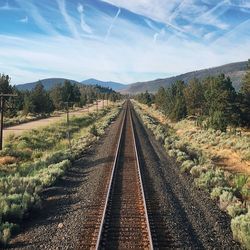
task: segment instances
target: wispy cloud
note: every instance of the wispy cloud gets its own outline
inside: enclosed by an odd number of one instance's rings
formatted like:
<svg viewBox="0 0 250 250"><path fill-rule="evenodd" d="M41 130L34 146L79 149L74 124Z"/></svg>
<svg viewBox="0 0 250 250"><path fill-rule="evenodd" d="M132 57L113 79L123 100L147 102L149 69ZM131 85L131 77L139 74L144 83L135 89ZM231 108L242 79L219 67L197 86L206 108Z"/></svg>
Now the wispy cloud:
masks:
<svg viewBox="0 0 250 250"><path fill-rule="evenodd" d="M89 34L92 34L93 32L89 25L85 22L84 17L84 9L83 5L79 3L77 9L80 14L80 21L81 27L83 31Z"/></svg>
<svg viewBox="0 0 250 250"><path fill-rule="evenodd" d="M194 20L194 23L208 24L216 27L220 29L225 30L229 28L229 27L228 23L226 23L220 20L219 17L225 13L228 9L229 8L228 1L229 0L225 0L218 3L218 4L208 11L206 12L202 15L198 17Z"/></svg>
<svg viewBox="0 0 250 250"><path fill-rule="evenodd" d="M27 16L23 18L18 20L18 22L24 23L28 23L28 19L29 21L28 16Z"/></svg>
<svg viewBox="0 0 250 250"><path fill-rule="evenodd" d="M0 6L0 10L5 10L9 11L13 10L17 10L19 9L11 6L10 5L8 0L4 3L4 4Z"/></svg>
<svg viewBox="0 0 250 250"><path fill-rule="evenodd" d="M121 10L119 7L118 10L110 25L108 29L105 37L105 40L106 42L109 37L112 29L115 23L121 12Z"/></svg>
<svg viewBox="0 0 250 250"><path fill-rule="evenodd" d="M75 25L75 24L70 15L67 13L65 0L57 0L57 1L59 8L60 11L67 25L69 30L74 37L79 39L80 37L79 33L76 26Z"/></svg>
<svg viewBox="0 0 250 250"><path fill-rule="evenodd" d="M58 33L54 28L40 13L37 7L30 1L16 0L16 1L23 10L24 10L31 15L35 22L38 27L46 33L53 35L58 35Z"/></svg>

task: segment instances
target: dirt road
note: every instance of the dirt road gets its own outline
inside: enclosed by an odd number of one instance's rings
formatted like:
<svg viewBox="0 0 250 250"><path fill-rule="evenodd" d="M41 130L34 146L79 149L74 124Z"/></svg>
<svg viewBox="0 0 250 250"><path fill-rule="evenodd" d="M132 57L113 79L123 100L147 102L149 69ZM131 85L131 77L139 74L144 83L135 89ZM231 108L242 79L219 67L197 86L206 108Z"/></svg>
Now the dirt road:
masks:
<svg viewBox="0 0 250 250"><path fill-rule="evenodd" d="M65 113L60 113L62 114L55 115L48 118L42 119L35 121L33 121L6 128L3 131L3 138L6 139L9 135L13 134L15 135L19 135L24 132L30 130L38 128L47 126L60 121L67 118ZM81 109L73 111L70 112L70 116L79 116L89 111L91 112L92 111L96 110L96 105L91 105L89 108L85 107ZM103 104L102 101L99 101L98 105L98 109L99 109L103 108ZM106 106L106 101L105 104Z"/></svg>

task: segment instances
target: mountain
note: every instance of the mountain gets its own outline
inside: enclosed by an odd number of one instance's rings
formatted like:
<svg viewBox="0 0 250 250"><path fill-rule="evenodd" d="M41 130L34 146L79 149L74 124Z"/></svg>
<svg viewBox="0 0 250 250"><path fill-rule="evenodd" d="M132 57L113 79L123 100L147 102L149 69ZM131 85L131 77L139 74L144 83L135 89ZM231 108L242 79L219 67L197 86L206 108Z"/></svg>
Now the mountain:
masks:
<svg viewBox="0 0 250 250"><path fill-rule="evenodd" d="M167 87L178 80L182 80L187 83L188 82L193 78L197 78L201 80L209 76L214 76L219 74L224 73L225 75L230 77L236 90L239 90L241 81L247 67L247 61L242 62L231 63L217 67L210 68L191 72L163 79L159 79L151 81L143 82L139 82L128 85L128 87L121 92L124 93L133 94L138 93L145 92L146 90L150 92L155 92L161 87Z"/></svg>
<svg viewBox="0 0 250 250"><path fill-rule="evenodd" d="M60 83L64 83L65 80L69 80L72 83L78 83L80 82L76 82L78 81L62 78L50 78L41 80L40 81L42 83L46 90L48 90L55 86L55 85ZM39 81L34 82L28 83L16 85L17 89L22 90L29 90L33 89L38 82Z"/></svg>
<svg viewBox="0 0 250 250"><path fill-rule="evenodd" d="M115 82L109 81L106 82L95 79L88 79L81 82L82 83L88 85L99 85L103 87L107 87L111 88L116 91L122 90L126 88L127 86L127 85Z"/></svg>

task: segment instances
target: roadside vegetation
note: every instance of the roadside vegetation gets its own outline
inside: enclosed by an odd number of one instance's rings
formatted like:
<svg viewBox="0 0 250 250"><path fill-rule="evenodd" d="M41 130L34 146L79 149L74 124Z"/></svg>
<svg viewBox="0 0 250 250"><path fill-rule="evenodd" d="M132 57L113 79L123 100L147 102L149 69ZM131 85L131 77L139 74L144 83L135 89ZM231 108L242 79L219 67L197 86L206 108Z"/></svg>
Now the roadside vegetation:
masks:
<svg viewBox="0 0 250 250"><path fill-rule="evenodd" d="M250 127L250 59L248 65L248 70L246 73L241 85L240 91L237 93L232 85L231 79L222 74L217 76L212 76L200 81L197 79L193 79L187 85L182 81L178 81L167 88L161 87L155 95L151 94L147 92L137 95L136 98L140 103L143 103L149 106L153 105L172 121L179 121L188 117L196 120L197 125L205 129L211 128L225 133L229 128L235 132L237 127Z"/></svg>
<svg viewBox="0 0 250 250"><path fill-rule="evenodd" d="M248 249L250 249L250 180L249 176L250 156L250 136L249 132L250 120L250 67L243 80L240 92L236 93L229 78L222 75L215 77L210 77L201 82L195 79L186 85L182 82L178 82L174 84L167 89L162 88L154 95L147 92L139 95L136 98L139 102L134 101L134 105L137 112L146 126L152 131L155 136L164 146L169 156L175 160L180 168L181 172L192 176L195 184L198 188L206 190L221 209L230 215L231 219L231 228L235 239Z"/></svg>
<svg viewBox="0 0 250 250"><path fill-rule="evenodd" d="M152 107L147 107L144 105L134 101L134 106L136 111L140 116L146 127L152 131L157 140L161 142L165 148L168 155L176 161L180 169L180 172L185 173L192 176L195 184L199 188L205 190L210 193L211 198L218 204L220 208L231 216L231 228L235 239L239 241L248 248L250 248L250 215L249 217L250 203L249 175L242 173L235 173L224 170L220 168L207 152L205 148L203 149L196 143L194 137L187 141L178 135L173 127L166 123L162 123L160 117L164 118L165 117ZM248 146L250 143L250 139L248 136L248 142ZM205 135L204 139L207 139ZM247 150L249 151L249 146Z"/></svg>
<svg viewBox="0 0 250 250"><path fill-rule="evenodd" d="M11 85L11 79L8 75L0 74L0 93L7 94L15 94L18 96L6 98L5 103L4 126L10 126L35 120L50 116L53 112L63 110L68 107L70 108L75 107L82 107L86 105L94 103L97 99L109 100L114 102L121 98L120 94L115 92L111 89L102 87L97 85L94 86L90 85L78 85L67 80L62 84L56 84L51 90L46 90L40 82L37 83L33 90L19 91L16 87Z"/></svg>
<svg viewBox="0 0 250 250"><path fill-rule="evenodd" d="M92 144L103 134L105 129L118 115L121 107L119 103L115 103L110 107L100 110L97 112L87 113L70 119L70 125L69 130L66 122L59 122L47 127L32 130L19 135L12 135L7 138L4 148L0 153L0 245L6 245L12 235L18 231L18 225L33 209L40 209L42 203L41 194L44 189L54 184L58 178L64 175L66 170L70 168L72 164L76 159L80 158L84 151ZM70 132L71 140L71 146L69 146L68 131Z"/></svg>

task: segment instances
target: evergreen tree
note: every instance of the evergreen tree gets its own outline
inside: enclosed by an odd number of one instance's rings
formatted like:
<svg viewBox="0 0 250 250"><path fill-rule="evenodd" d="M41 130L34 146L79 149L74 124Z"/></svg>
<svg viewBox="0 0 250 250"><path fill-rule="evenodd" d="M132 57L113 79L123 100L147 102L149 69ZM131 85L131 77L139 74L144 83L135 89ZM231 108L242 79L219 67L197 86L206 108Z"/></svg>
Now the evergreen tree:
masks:
<svg viewBox="0 0 250 250"><path fill-rule="evenodd" d="M187 111L188 115L195 115L199 116L203 114L204 106L205 102L204 95L203 87L199 80L197 79L192 79L188 84L185 90L185 98L187 107Z"/></svg>
<svg viewBox="0 0 250 250"><path fill-rule="evenodd" d="M55 87L52 88L49 94L55 108L55 109L59 110L63 108L63 89L62 84L56 84Z"/></svg>
<svg viewBox="0 0 250 250"><path fill-rule="evenodd" d="M158 91L155 95L155 100L156 108L157 108L162 111L166 116L167 106L167 95L166 91L164 87L160 87Z"/></svg>
<svg viewBox="0 0 250 250"><path fill-rule="evenodd" d="M145 93L140 93L142 94L137 95L137 97L136 97L138 101L149 106L152 104L153 98L152 100L152 95L148 93L150 92L146 91Z"/></svg>
<svg viewBox="0 0 250 250"><path fill-rule="evenodd" d="M30 93L26 93L24 96L23 112L24 115L27 115L29 113L34 113L35 108L31 98Z"/></svg>
<svg viewBox="0 0 250 250"><path fill-rule="evenodd" d="M71 102L75 103L80 102L80 98L81 94L79 88L76 84L72 84L70 81L66 80L62 86L62 101L65 102Z"/></svg>
<svg viewBox="0 0 250 250"><path fill-rule="evenodd" d="M250 58L248 61L248 70L247 70L242 82L242 84L239 95L239 100L241 112L242 117L242 121L243 125L250 127Z"/></svg>
<svg viewBox="0 0 250 250"><path fill-rule="evenodd" d="M232 85L230 78L226 78L224 74L222 74L217 77L211 77L207 78L204 82L204 86L205 90L204 94L206 102L206 109L209 116L209 124L212 128L221 130L226 132L226 128L228 124L234 125L235 121L234 116L236 112L236 98L237 96L235 90ZM219 128L217 120L223 121L220 128ZM218 118L219 114L222 117Z"/></svg>
<svg viewBox="0 0 250 250"><path fill-rule="evenodd" d="M11 80L9 76L8 75L0 74L0 93L4 94L8 94L13 92L13 89L11 85L10 84L10 80Z"/></svg>
<svg viewBox="0 0 250 250"><path fill-rule="evenodd" d="M176 83L172 85L171 90L172 88L172 95L171 100L172 98L172 104L173 108L170 113L170 118L176 121L178 121L186 117L187 113L187 111L186 104L184 94L185 87L185 83L182 81L177 81Z"/></svg>
<svg viewBox="0 0 250 250"><path fill-rule="evenodd" d="M53 108L53 103L49 96L49 95L44 88L44 87L39 81L38 83L35 87L31 92L30 97L32 104L33 112L36 113L49 113L53 111L54 107ZM28 104L30 102L29 100Z"/></svg>

